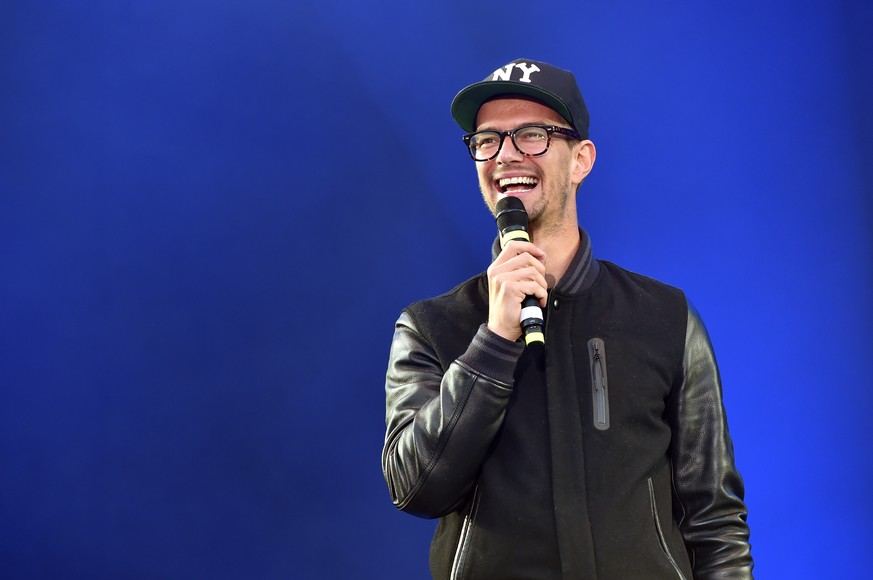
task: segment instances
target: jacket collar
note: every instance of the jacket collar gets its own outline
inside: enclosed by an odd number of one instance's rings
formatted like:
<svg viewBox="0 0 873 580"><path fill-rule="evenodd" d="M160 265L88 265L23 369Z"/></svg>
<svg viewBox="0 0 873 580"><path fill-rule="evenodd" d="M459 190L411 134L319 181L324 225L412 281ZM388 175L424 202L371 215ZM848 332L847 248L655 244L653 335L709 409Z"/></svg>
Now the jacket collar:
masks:
<svg viewBox="0 0 873 580"><path fill-rule="evenodd" d="M580 245L578 250L565 273L555 286L555 290L565 295L571 296L580 294L591 287L597 277L600 268L599 263L593 256L590 239L586 231L580 227ZM499 235L495 240L492 247L492 261L501 252Z"/></svg>

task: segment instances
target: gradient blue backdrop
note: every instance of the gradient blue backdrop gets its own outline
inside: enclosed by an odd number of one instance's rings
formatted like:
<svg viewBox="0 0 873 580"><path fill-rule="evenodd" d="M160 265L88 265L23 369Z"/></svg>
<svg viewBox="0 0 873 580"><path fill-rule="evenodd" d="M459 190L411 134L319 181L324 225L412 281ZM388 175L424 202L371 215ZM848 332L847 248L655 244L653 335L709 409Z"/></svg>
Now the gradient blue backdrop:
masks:
<svg viewBox="0 0 873 580"><path fill-rule="evenodd" d="M393 510L379 469L384 420L383 378L394 319L408 302L438 293L486 267L495 226L479 200L474 171L447 110L455 91L517 56L547 60L576 72L591 110L598 162L581 191L581 216L599 256L684 288L706 319L720 362L738 463L744 475L759 579L860 578L869 573L871 533L871 356L873 61L871 3L860 1L684 2L406 3L156 0L149 2L10 1L0 7L0 572L2 578L426 578L428 540L434 524Z"/></svg>

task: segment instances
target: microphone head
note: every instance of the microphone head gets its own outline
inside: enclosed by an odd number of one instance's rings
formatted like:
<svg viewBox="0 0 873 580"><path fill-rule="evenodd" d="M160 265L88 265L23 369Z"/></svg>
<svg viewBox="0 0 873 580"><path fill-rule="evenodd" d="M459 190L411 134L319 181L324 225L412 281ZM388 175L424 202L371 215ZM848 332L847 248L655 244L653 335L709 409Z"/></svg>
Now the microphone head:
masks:
<svg viewBox="0 0 873 580"><path fill-rule="evenodd" d="M498 229L501 233L505 232L508 228L526 230L528 223L528 216L524 207L523 202L516 197L508 196L498 200L495 208L497 225Z"/></svg>

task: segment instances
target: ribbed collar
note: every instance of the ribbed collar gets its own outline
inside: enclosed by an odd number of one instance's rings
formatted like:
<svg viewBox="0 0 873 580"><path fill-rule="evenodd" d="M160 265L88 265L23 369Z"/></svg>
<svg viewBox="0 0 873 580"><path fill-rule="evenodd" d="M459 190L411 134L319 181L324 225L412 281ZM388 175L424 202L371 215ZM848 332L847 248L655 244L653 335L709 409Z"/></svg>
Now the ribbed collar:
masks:
<svg viewBox="0 0 873 580"><path fill-rule="evenodd" d="M583 292L592 286L599 272L599 262L593 258L592 249L589 236L583 228L579 227L580 239L580 245L578 250L565 273L555 286L555 290L562 294L572 296ZM496 259L501 249L499 235L492 246L492 260Z"/></svg>

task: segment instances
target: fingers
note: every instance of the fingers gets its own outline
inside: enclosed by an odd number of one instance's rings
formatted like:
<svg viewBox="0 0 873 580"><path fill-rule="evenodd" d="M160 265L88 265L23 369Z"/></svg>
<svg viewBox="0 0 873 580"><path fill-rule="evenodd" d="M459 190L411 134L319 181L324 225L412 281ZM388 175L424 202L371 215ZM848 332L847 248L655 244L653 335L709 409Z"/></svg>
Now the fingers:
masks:
<svg viewBox="0 0 873 580"><path fill-rule="evenodd" d="M489 311L488 328L509 340L516 340L521 334L520 319L521 303L525 296L534 296L539 300L541 307L545 307L548 293L548 288L545 276L545 253L529 242L513 241L504 248L496 260L492 263L487 272L489 284Z"/></svg>
<svg viewBox="0 0 873 580"><path fill-rule="evenodd" d="M537 296L543 303L547 297L547 283L543 272L531 265L507 269L506 266L512 267L512 261L506 265L499 266L489 270L489 284L502 292L509 298L516 298L520 300L527 296Z"/></svg>
<svg viewBox="0 0 873 580"><path fill-rule="evenodd" d="M515 256L519 256L523 254L528 254L537 260L541 265L542 263L544 272L545 252L532 243L519 240L513 240L504 247L494 263L502 263L509 260Z"/></svg>
<svg viewBox="0 0 873 580"><path fill-rule="evenodd" d="M489 280L495 279L501 282L518 283L519 290L528 290L524 295L534 295L545 300L547 292L547 283L545 277L545 253L531 242L513 241L508 244L488 269ZM531 286L525 282L535 282L537 286Z"/></svg>

